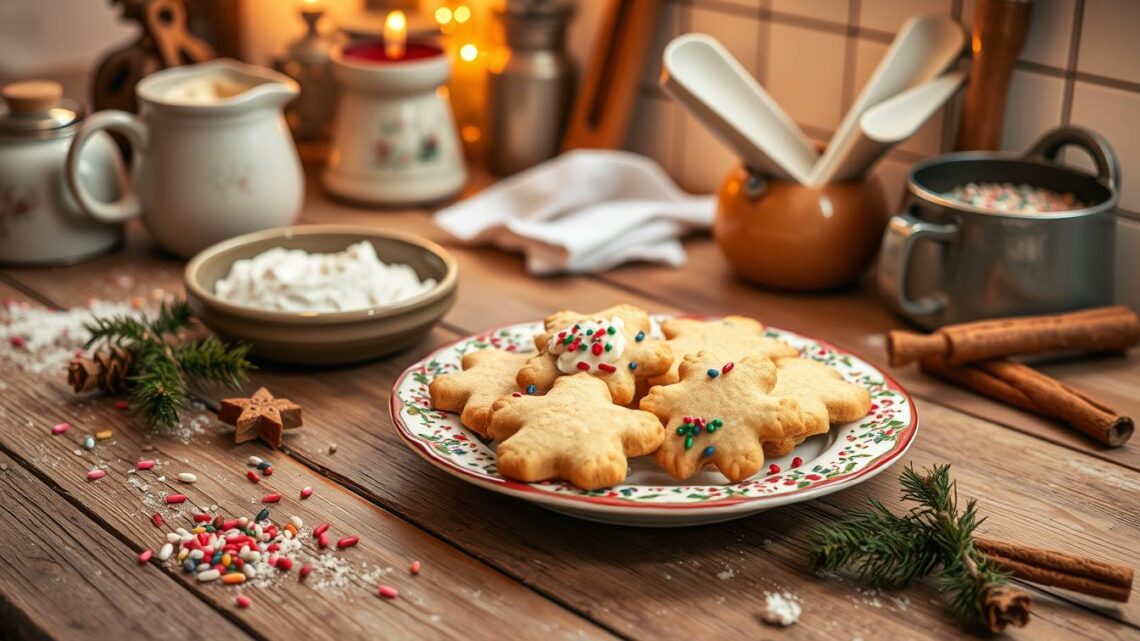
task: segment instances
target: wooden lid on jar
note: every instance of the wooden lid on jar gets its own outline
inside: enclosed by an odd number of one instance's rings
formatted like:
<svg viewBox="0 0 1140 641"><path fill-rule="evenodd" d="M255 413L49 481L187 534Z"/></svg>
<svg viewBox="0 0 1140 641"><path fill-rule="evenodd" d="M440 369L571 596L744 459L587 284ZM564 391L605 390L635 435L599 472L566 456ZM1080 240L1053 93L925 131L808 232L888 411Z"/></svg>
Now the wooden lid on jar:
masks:
<svg viewBox="0 0 1140 641"><path fill-rule="evenodd" d="M58 105L63 95L61 83L45 80L28 80L15 82L6 85L0 90L0 94L11 111L21 113L44 111Z"/></svg>

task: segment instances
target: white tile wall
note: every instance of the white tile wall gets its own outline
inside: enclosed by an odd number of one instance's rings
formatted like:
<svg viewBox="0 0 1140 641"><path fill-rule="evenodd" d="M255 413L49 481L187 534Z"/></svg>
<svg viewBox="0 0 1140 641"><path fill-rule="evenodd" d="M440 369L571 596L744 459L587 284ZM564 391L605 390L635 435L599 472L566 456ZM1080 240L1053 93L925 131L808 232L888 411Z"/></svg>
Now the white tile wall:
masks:
<svg viewBox="0 0 1140 641"><path fill-rule="evenodd" d="M1121 191L1121 207L1129 211L1140 212L1140 161L1140 133L1137 128L1140 123L1140 93L1078 81L1075 85L1071 119L1072 123L1086 126L1104 135L1114 148L1123 169L1124 180ZM1079 163L1091 170L1092 166L1082 159ZM1073 158L1074 154L1067 154L1066 159Z"/></svg>
<svg viewBox="0 0 1140 641"><path fill-rule="evenodd" d="M1043 132L1061 123L1064 92L1064 81L1060 78L1029 71L1016 70L1013 76L1007 101L1001 146L1004 150L1019 151L1024 149Z"/></svg>
<svg viewBox="0 0 1140 641"><path fill-rule="evenodd" d="M682 32L682 8L679 3L667 2L662 9L662 15L655 29L653 41L647 54L647 61L643 70L642 85L657 85L659 81L664 47L676 36Z"/></svg>
<svg viewBox="0 0 1140 641"><path fill-rule="evenodd" d="M909 17L919 15L950 15L953 4L951 0L859 0L859 26L885 32L894 33Z"/></svg>
<svg viewBox="0 0 1140 641"><path fill-rule="evenodd" d="M1027 44L1012 78L1001 147L1020 152L1046 130L1061 123L1083 124L1105 135L1116 149L1123 167L1122 214L1118 239L1118 290L1120 299L1140 309L1140 134L1136 133L1140 113L1140 0L1035 0ZM887 39L909 15L950 14L969 27L975 0L667 0L664 34L679 30L700 30L721 39L759 79L784 109L816 139L828 135L887 49ZM680 108L667 102L656 89L647 88L630 137L630 147L657 158L686 190L712 192L737 160L730 151ZM961 105L960 97L873 170L893 208L897 208L907 174L915 161L952 149L955 121ZM1066 153L1066 161L1087 168L1092 166L1077 153ZM645 82L655 82L659 62L646 71ZM968 69L968 58L959 64ZM1080 34L1073 28L1080 21Z"/></svg>
<svg viewBox="0 0 1140 641"><path fill-rule="evenodd" d="M1133 0L1086 0L1084 11L1077 68L1080 71L1132 82L1140 82L1140 40L1137 36L1137 30L1140 26L1140 3Z"/></svg>
<svg viewBox="0 0 1140 641"><path fill-rule="evenodd" d="M843 35L775 22L770 25L770 49L765 87L773 97L796 122L829 131L837 126L841 117L842 92L846 41Z"/></svg>

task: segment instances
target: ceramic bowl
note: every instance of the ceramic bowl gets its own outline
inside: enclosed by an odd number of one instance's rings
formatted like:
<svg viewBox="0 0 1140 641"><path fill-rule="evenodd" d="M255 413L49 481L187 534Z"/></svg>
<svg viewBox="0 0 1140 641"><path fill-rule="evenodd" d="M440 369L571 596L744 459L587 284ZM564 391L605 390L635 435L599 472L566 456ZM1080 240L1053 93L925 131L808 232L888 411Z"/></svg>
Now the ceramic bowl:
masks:
<svg viewBox="0 0 1140 641"><path fill-rule="evenodd" d="M458 274L457 261L445 249L423 238L394 231L347 225L308 225L278 228L243 235L211 246L194 257L187 265L184 276L188 302L194 315L226 341L244 341L251 345L251 355L258 359L285 363L311 365L337 365L373 359L407 348L420 340L454 303ZM249 258L275 247L304 250L313 253L334 253L363 240L371 241L380 259L387 263L403 263L412 267L421 279L434 278L438 284L429 291L391 306L340 312L281 312L237 305L222 300L213 293L216 282L228 274L235 261Z"/></svg>

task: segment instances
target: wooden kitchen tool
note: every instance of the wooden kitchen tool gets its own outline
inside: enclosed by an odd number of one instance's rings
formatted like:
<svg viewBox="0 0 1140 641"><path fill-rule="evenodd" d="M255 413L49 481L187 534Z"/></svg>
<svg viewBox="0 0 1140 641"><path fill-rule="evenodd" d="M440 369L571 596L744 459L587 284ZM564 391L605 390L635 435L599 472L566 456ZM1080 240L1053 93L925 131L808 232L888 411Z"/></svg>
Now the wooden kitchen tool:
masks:
<svg viewBox="0 0 1140 641"><path fill-rule="evenodd" d="M202 62L214 58L213 48L207 43L188 33L186 10L182 0L113 0L114 4L121 5L123 18L139 22L143 32L136 41L124 48L110 53L97 67L92 86L92 103L95 110L116 109L137 112L135 85L144 77L163 68Z"/></svg>
<svg viewBox="0 0 1140 641"><path fill-rule="evenodd" d="M580 148L617 149L624 144L629 121L635 105L642 68L652 41L654 28L661 13L662 0L612 0L606 8L592 56L573 108L562 144L562 151Z"/></svg>
<svg viewBox="0 0 1140 641"><path fill-rule="evenodd" d="M1013 68L1025 43L1032 7L1032 0L978 0L973 19L971 46L973 54L973 65L967 90L954 150L995 150L999 148L1007 98Z"/></svg>

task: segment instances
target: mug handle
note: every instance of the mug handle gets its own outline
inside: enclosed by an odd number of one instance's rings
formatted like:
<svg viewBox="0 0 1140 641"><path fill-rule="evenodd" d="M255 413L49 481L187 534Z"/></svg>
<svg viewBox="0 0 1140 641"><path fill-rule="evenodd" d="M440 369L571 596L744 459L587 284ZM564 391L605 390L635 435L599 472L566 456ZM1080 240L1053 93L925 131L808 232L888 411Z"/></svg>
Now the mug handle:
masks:
<svg viewBox="0 0 1140 641"><path fill-rule="evenodd" d="M131 171L132 175L136 170L148 140L147 127L133 114L117 110L109 110L94 113L82 123L69 150L66 167L66 181L69 191L87 214L100 221L111 223L121 222L139 215L141 210L137 195L128 182L120 199L112 202L104 202L94 197L83 182L79 171L83 149L94 134L103 129L122 132L135 151Z"/></svg>
<svg viewBox="0 0 1140 641"><path fill-rule="evenodd" d="M1090 155L1096 166L1098 180L1116 192L1120 190L1120 171L1118 159L1112 147L1103 136L1086 128L1071 126L1061 126L1047 132L1031 145L1024 155L1026 158L1037 157L1055 164L1058 153L1062 148L1071 145L1081 148Z"/></svg>
<svg viewBox="0 0 1140 641"><path fill-rule="evenodd" d="M948 244L957 238L958 228L955 224L938 224L922 221L908 213L903 212L892 216L884 236L878 279L881 290L898 309L917 322L936 320L935 316L942 311L945 305L944 298L937 295L927 296L920 299L912 299L906 294L909 280L908 275L914 245L924 239Z"/></svg>

